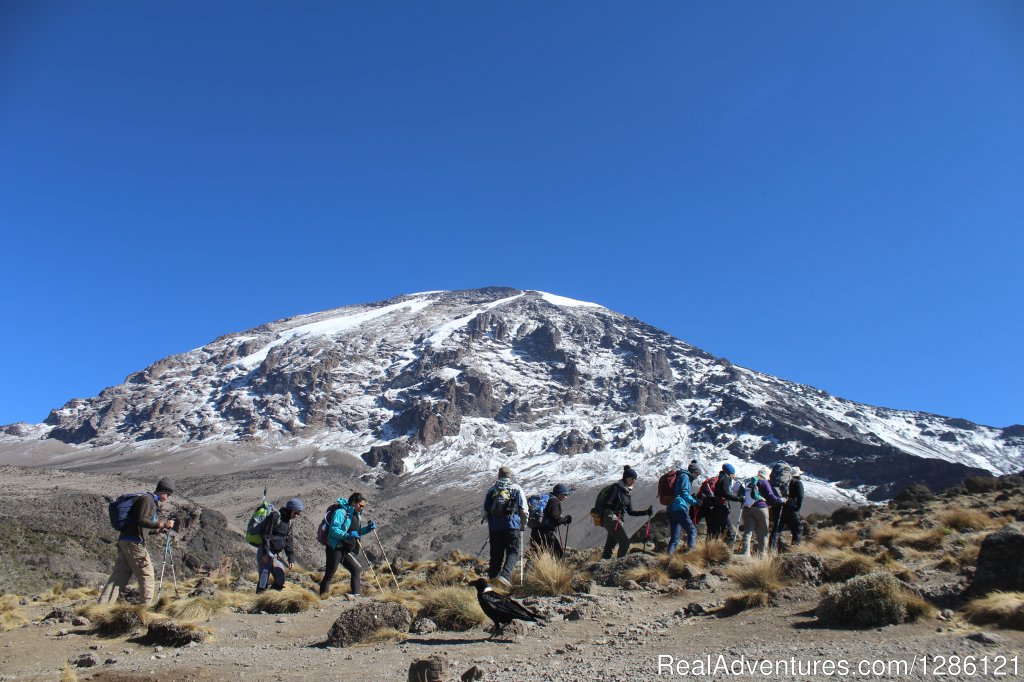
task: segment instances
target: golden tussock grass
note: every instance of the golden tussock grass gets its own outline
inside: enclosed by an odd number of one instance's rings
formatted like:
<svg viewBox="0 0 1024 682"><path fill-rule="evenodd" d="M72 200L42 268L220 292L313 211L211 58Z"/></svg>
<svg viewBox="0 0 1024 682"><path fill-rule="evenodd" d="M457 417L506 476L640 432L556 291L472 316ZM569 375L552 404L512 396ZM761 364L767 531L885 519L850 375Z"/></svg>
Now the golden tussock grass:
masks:
<svg viewBox="0 0 1024 682"><path fill-rule="evenodd" d="M61 602L71 602L98 596L99 591L94 588L79 587L77 588L66 588L63 581L57 581L50 589L39 595L39 601L44 603Z"/></svg>
<svg viewBox="0 0 1024 682"><path fill-rule="evenodd" d="M698 566L701 562L701 557L695 552L686 552L688 553L666 555L661 561L661 567L667 573L668 577L674 579L682 577L690 570Z"/></svg>
<svg viewBox="0 0 1024 682"><path fill-rule="evenodd" d="M714 539L704 542L696 551L697 555L705 566L721 565L725 565L731 562L733 554L731 549L722 539Z"/></svg>
<svg viewBox="0 0 1024 682"><path fill-rule="evenodd" d="M408 608L414 618L416 618L421 607L420 601L416 593L403 590L400 591L390 590L381 593L376 597L380 601L391 602L399 604Z"/></svg>
<svg viewBox="0 0 1024 682"><path fill-rule="evenodd" d="M727 613L736 613L747 610L757 608L762 608L769 605L770 595L762 591L752 590L740 594L727 597L724 603L723 611Z"/></svg>
<svg viewBox="0 0 1024 682"><path fill-rule="evenodd" d="M465 570L457 566L442 562L438 562L426 571L425 579L428 584L440 586L460 584L464 582L466 574Z"/></svg>
<svg viewBox="0 0 1024 682"><path fill-rule="evenodd" d="M856 532L849 530L841 530L833 528L828 528L817 531L809 540L809 544L819 548L837 548L842 549L849 548L860 539Z"/></svg>
<svg viewBox="0 0 1024 682"><path fill-rule="evenodd" d="M262 611L275 614L303 612L319 604L320 600L318 596L307 590L290 586L280 591L271 589L255 597L251 609L258 612Z"/></svg>
<svg viewBox="0 0 1024 682"><path fill-rule="evenodd" d="M360 639L360 643L365 644L381 644L395 642L403 640L408 637L408 633L389 627L383 627L369 633Z"/></svg>
<svg viewBox="0 0 1024 682"><path fill-rule="evenodd" d="M906 547L923 551L933 551L942 548L949 533L941 528L927 529L896 527L891 526L878 529L872 533L872 539L881 545L889 547Z"/></svg>
<svg viewBox="0 0 1024 682"><path fill-rule="evenodd" d="M974 509L969 509L961 507L956 507L947 509L938 515L938 522L943 526L960 532L969 530L978 531L986 529L993 525L992 519L986 514Z"/></svg>
<svg viewBox="0 0 1024 682"><path fill-rule="evenodd" d="M18 628L24 625L28 622L24 616L19 604L20 598L15 595L4 595L0 597L0 631L6 631Z"/></svg>
<svg viewBox="0 0 1024 682"><path fill-rule="evenodd" d="M877 562L869 557L850 550L837 550L823 555L828 580L834 582L844 582L855 576L865 575L879 568Z"/></svg>
<svg viewBox="0 0 1024 682"><path fill-rule="evenodd" d="M638 583L645 584L665 585L669 581L669 576L666 570L657 564L652 564L644 566L637 566L630 569L625 572L622 577L623 581L633 580Z"/></svg>
<svg viewBox="0 0 1024 682"><path fill-rule="evenodd" d="M927 618L929 619L934 617L937 611L934 606L918 595L907 590L904 592L903 599L904 607L906 611L909 622L916 622Z"/></svg>
<svg viewBox="0 0 1024 682"><path fill-rule="evenodd" d="M78 610L79 614L89 619L96 635L107 637L117 637L145 627L156 615L145 605L138 605L119 602L112 605L106 605L90 604Z"/></svg>
<svg viewBox="0 0 1024 682"><path fill-rule="evenodd" d="M574 568L564 561L557 558L549 552L541 552L535 555L525 576L524 583L517 592L530 595L543 595L550 596L567 594L572 592L572 583L574 575Z"/></svg>
<svg viewBox="0 0 1024 682"><path fill-rule="evenodd" d="M752 592L762 592L769 593L774 592L782 588L786 582L783 577L780 563L773 557L759 558L730 566L725 573L742 589Z"/></svg>
<svg viewBox="0 0 1024 682"><path fill-rule="evenodd" d="M178 621L188 622L207 621L215 614L227 607L226 601L219 597L211 598L198 596L176 600L172 600L165 604L158 602L154 609L165 614Z"/></svg>
<svg viewBox="0 0 1024 682"><path fill-rule="evenodd" d="M489 621L479 606L475 589L460 587L436 587L423 590L418 595L421 606L417 616L431 618L441 629L460 631L466 631Z"/></svg>
<svg viewBox="0 0 1024 682"><path fill-rule="evenodd" d="M995 623L1003 627L1024 630L1024 592L1006 592L996 591L984 597L973 600L964 608L964 614L970 622L977 624Z"/></svg>
<svg viewBox="0 0 1024 682"><path fill-rule="evenodd" d="M78 682L79 679L74 667L71 663L66 663L60 674L59 682Z"/></svg>
<svg viewBox="0 0 1024 682"><path fill-rule="evenodd" d="M455 549L450 552L447 559L450 563L457 564L468 564L472 565L476 563L476 556L461 550Z"/></svg>

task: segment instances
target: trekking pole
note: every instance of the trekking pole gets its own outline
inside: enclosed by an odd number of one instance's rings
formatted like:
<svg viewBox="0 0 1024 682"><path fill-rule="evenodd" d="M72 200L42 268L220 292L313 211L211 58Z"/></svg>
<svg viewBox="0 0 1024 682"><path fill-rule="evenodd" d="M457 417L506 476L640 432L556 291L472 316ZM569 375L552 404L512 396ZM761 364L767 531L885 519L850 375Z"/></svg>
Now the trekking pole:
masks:
<svg viewBox="0 0 1024 682"><path fill-rule="evenodd" d="M525 536L524 530L521 526L520 531L520 570L520 585L523 585L525 580L525 552L523 547Z"/></svg>
<svg viewBox="0 0 1024 682"><path fill-rule="evenodd" d="M161 592L166 567L167 563L170 563L175 596L179 595L173 558L172 538L174 534L174 530L168 530L166 534L163 557L159 581L157 590L157 594Z"/></svg>
<svg viewBox="0 0 1024 682"><path fill-rule="evenodd" d="M489 534L488 537L485 541L481 548L478 552L476 556L475 561L479 561L480 556L489 543Z"/></svg>
<svg viewBox="0 0 1024 682"><path fill-rule="evenodd" d="M396 588L396 590L400 589L397 580L390 562L386 555L385 551L377 533L376 528L374 528L373 531L374 536L376 539L381 550L382 555L391 574Z"/></svg>
<svg viewBox="0 0 1024 682"><path fill-rule="evenodd" d="M652 517L648 516L648 520L646 524L645 536L644 545L644 551L647 552L647 546L649 537L651 518Z"/></svg>
<svg viewBox="0 0 1024 682"><path fill-rule="evenodd" d="M374 570L372 564L368 558L367 561L367 565L376 584L379 591L384 592ZM355 537L356 546L361 550L361 543L359 539ZM362 567L362 564L358 556L359 555L355 555L355 559L358 564Z"/></svg>

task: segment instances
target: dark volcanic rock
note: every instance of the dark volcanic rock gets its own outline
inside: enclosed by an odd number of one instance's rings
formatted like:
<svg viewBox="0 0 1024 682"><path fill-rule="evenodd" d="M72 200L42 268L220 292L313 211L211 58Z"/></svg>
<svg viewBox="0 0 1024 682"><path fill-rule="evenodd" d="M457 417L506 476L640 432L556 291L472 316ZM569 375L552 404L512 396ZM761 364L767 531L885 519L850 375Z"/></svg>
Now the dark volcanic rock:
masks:
<svg viewBox="0 0 1024 682"><path fill-rule="evenodd" d="M404 459L410 451L410 446L406 440L395 440L383 446L372 446L368 452L360 456L371 467L379 466L391 473L401 475L404 471Z"/></svg>
<svg viewBox="0 0 1024 682"><path fill-rule="evenodd" d="M408 682L444 682L445 678L445 671L447 664L447 658L445 654L434 654L427 658L414 661L410 666L407 678Z"/></svg>
<svg viewBox="0 0 1024 682"><path fill-rule="evenodd" d="M382 628L391 628L408 633L412 623L412 617L409 609L400 604L389 602L370 602L360 604L341 614L333 624L328 634L328 643L333 646L340 647L350 646L361 641L367 636Z"/></svg>
<svg viewBox="0 0 1024 682"><path fill-rule="evenodd" d="M984 595L994 590L1009 591L1017 591L1024 590L1024 564L1021 560L1024 555L1024 527L1015 523L1006 526L1002 529L985 537L982 543L978 556L975 575L968 591L973 595Z"/></svg>
<svg viewBox="0 0 1024 682"><path fill-rule="evenodd" d="M179 647L194 643L201 643L209 637L209 632L200 627L189 624L180 624L170 620L157 620L149 623L144 639L147 644Z"/></svg>
<svg viewBox="0 0 1024 682"><path fill-rule="evenodd" d="M814 585L821 584L825 571L825 562L817 555L801 553L788 553L779 556L778 560L783 576L799 583Z"/></svg>

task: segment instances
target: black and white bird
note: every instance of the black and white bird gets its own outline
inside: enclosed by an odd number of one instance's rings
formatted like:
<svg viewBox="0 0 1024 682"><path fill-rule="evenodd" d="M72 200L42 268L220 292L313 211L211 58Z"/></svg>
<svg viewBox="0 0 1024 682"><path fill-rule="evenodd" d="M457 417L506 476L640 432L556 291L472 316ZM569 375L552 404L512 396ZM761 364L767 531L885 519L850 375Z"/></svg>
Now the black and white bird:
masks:
<svg viewBox="0 0 1024 682"><path fill-rule="evenodd" d="M468 583L476 587L479 605L486 615L494 622L495 627L490 640L501 633L503 627L514 620L532 621L542 625L542 617L512 598L494 591L484 577Z"/></svg>

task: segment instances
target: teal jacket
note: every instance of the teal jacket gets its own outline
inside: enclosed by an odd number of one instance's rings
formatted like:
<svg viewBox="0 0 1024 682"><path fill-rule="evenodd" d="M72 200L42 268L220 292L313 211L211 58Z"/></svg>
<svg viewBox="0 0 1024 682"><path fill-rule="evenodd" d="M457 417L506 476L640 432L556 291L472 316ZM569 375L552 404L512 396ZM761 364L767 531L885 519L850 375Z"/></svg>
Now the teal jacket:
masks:
<svg viewBox="0 0 1024 682"><path fill-rule="evenodd" d="M358 537L371 531L370 525L359 527L360 519L359 514L343 497L337 500L338 508L329 519L328 546L332 549L336 549L344 540L354 544ZM354 530L358 535L353 534Z"/></svg>
<svg viewBox="0 0 1024 682"><path fill-rule="evenodd" d="M668 508L668 511L687 511L692 506L698 503L691 493L691 487L692 481L687 471L678 471L674 492L675 496Z"/></svg>

